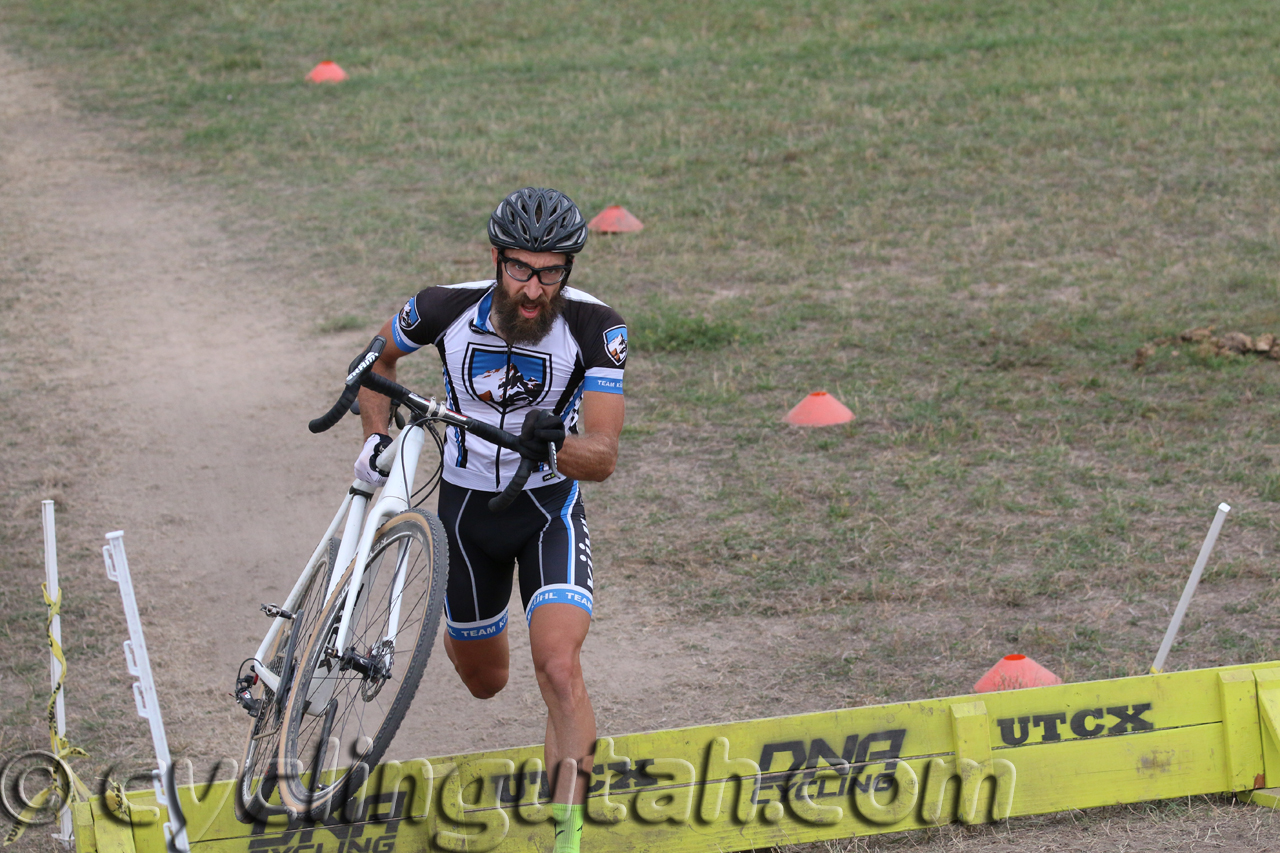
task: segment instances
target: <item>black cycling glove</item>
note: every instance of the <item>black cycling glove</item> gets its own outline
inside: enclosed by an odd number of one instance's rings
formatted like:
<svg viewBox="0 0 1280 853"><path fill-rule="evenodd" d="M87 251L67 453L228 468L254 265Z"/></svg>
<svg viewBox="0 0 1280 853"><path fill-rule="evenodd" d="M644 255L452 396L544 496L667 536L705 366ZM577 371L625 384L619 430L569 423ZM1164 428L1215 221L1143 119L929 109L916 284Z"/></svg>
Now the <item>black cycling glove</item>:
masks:
<svg viewBox="0 0 1280 853"><path fill-rule="evenodd" d="M537 462L546 462L549 458L548 445L554 445L557 451L562 448L566 438L566 429L563 422L550 411L532 408L526 415L519 438L519 451L522 456Z"/></svg>

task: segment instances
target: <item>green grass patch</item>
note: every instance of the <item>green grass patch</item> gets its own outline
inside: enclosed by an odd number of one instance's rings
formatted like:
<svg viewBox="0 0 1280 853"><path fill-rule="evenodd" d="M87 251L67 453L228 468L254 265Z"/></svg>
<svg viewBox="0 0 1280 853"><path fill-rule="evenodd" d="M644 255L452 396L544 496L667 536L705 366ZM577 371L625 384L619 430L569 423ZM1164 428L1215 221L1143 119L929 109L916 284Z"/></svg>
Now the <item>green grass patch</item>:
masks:
<svg viewBox="0 0 1280 853"><path fill-rule="evenodd" d="M689 312L689 307L666 300L650 300L648 304L629 320L630 337L639 351L668 352L711 351L759 336L751 335L742 323L726 318L708 318Z"/></svg>
<svg viewBox="0 0 1280 853"><path fill-rule="evenodd" d="M1140 667L1163 627L1143 608L1170 601L1218 500L1240 507L1222 536L1233 561L1216 583L1267 595L1278 535L1280 362L1216 356L1190 345L1164 346L1141 371L1132 368L1136 347L1196 326L1280 333L1275 200L1279 195L1280 22L1271 3L1153 2L837 2L833 0L543 3L534 16L521 4L365 0L165 3L160 0L15 0L0 9L9 39L66 74L75 103L129 121L149 162L180 180L215 185L274 224L282 246L302 247L339 287L301 284L298 302L323 304L313 322L322 333L377 323L420 286L489 276L484 219L500 196L525 183L560 187L591 213L620 202L647 224L640 234L592 238L575 269L575 283L618 307L632 324L627 427L618 475L595 493L608 510L609 535L598 537L602 570L635 577L676 605L714 614L830 614L852 606L940 607L948 624L876 639L889 652L945 645L954 626L1008 609L1021 623L1045 625L1073 606L1084 633L1023 634L1084 677ZM1188 639L1187 663L1280 657L1280 634L1258 611L1238 611L1223 639ZM812 390L828 390L856 412L853 424L819 432L782 427L782 414ZM338 60L352 75L342 86L307 86L302 75L321 58ZM429 355L406 367L404 378L430 392L437 372ZM905 680L891 689L912 696L923 683Z"/></svg>
<svg viewBox="0 0 1280 853"><path fill-rule="evenodd" d="M368 319L354 314L346 314L332 317L319 323L316 329L323 334L332 334L366 328L370 325Z"/></svg>

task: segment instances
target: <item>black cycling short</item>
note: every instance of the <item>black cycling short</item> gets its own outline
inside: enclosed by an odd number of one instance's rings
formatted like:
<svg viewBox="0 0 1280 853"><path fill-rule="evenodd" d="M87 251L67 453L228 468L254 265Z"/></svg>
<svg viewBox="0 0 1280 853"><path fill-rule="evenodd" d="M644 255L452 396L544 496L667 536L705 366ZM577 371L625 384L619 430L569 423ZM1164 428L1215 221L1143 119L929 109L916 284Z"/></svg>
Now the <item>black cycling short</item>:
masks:
<svg viewBox="0 0 1280 853"><path fill-rule="evenodd" d="M442 481L438 509L449 540L449 573L446 598L446 616L449 635L456 640L473 640L497 636L505 629L513 579L513 566L518 562L521 595L527 620L540 605L551 602L570 603L591 614L593 597L592 562L583 502L577 480L564 480L551 485L524 491L508 509L492 514L486 504L497 493L467 489Z"/></svg>

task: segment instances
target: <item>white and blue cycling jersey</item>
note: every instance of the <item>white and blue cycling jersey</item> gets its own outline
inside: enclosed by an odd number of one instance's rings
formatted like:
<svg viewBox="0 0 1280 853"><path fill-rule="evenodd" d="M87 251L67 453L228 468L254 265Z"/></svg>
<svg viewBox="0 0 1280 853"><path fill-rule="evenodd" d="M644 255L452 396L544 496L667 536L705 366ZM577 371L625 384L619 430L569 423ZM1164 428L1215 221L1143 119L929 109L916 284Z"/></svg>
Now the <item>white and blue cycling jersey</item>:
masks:
<svg viewBox="0 0 1280 853"><path fill-rule="evenodd" d="M433 344L441 357L445 391L450 408L511 432L518 432L529 408L549 409L562 419L570 433L575 433L584 391L622 394L627 352L627 329L621 316L606 304L575 288L564 286L565 307L545 337L534 345L510 345L494 331L492 308L494 280L428 287L406 302L393 326L395 345L406 353ZM519 463L518 455L449 427L443 479L462 488L498 491L512 478ZM541 469L530 477L525 489L539 488L565 479Z"/></svg>

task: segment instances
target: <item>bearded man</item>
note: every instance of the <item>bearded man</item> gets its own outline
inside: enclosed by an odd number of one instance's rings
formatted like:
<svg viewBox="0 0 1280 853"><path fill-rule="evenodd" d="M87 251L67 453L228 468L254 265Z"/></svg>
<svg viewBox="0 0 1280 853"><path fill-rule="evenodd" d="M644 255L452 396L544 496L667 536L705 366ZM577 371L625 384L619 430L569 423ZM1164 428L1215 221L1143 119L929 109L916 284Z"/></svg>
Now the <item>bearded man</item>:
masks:
<svg viewBox="0 0 1280 853"><path fill-rule="evenodd" d="M380 331L388 343L372 370L394 381L397 359L431 343L439 352L449 407L503 429L520 432L521 454L505 450L449 427L438 510L450 542L445 648L461 679L476 698L487 699L498 693L508 681L509 653L506 625L516 563L537 681L547 708L545 757L547 769L555 774L564 759L573 758L580 769L572 802L555 803L557 853L577 851L596 735L594 712L583 681L579 654L590 625L593 598L592 553L578 481L604 481L614 470L624 418L623 378L628 337L622 316L600 301L567 285L576 255L585 245L588 229L579 209L566 195L551 189L525 188L508 195L490 216L488 228L496 279L426 288L413 297ZM366 441L356 465L356 477L379 486L386 480L377 467L377 453L388 444L389 400L364 388L358 397ZM540 461L521 496L504 512L492 514L485 505L512 478L522 455ZM550 444L557 448L555 468L548 465ZM562 780L553 779L553 790L566 790Z"/></svg>

